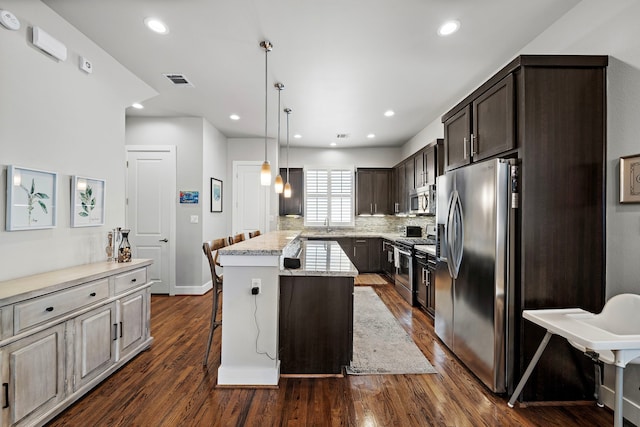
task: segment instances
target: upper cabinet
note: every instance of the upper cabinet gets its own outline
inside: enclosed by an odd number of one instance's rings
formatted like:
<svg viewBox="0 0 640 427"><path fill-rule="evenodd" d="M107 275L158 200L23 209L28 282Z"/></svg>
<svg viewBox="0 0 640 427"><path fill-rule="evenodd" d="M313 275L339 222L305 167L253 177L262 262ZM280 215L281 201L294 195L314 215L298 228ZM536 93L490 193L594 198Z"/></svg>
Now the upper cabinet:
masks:
<svg viewBox="0 0 640 427"><path fill-rule="evenodd" d="M443 150L443 139L438 139L427 146L413 156L414 162L414 184L416 188L435 184L437 176L443 173L443 155L438 155L438 151Z"/></svg>
<svg viewBox="0 0 640 427"><path fill-rule="evenodd" d="M378 169L358 168L356 175L356 215L386 215L394 213L391 201L391 192L393 180L392 169Z"/></svg>
<svg viewBox="0 0 640 427"><path fill-rule="evenodd" d="M289 181L292 187L292 194L290 198L285 198L283 194L279 194L279 216L292 215L303 216L304 196L304 177L302 168L289 168ZM280 168L280 174L286 181L287 172L287 168Z"/></svg>
<svg viewBox="0 0 640 427"><path fill-rule="evenodd" d="M508 74L500 80L474 98L465 100L459 106L443 116L444 130L445 161L446 171L491 157L515 148L515 114L514 79L513 74Z"/></svg>

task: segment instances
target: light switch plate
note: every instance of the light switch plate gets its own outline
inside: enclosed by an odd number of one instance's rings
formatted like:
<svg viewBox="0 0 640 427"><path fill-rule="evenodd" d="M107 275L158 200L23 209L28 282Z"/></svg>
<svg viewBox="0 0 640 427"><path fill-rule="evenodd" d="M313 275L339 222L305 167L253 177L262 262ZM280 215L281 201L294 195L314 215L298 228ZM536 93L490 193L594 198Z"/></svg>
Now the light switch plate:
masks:
<svg viewBox="0 0 640 427"><path fill-rule="evenodd" d="M199 218L198 215L191 215L190 218L190 223L195 224L197 224L199 222Z"/></svg>

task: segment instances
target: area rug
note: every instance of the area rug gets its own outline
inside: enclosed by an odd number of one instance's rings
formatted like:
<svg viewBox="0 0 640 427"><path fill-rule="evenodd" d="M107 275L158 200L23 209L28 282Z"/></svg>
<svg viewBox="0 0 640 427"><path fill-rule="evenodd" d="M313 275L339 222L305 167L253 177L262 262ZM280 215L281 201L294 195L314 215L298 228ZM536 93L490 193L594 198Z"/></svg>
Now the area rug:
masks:
<svg viewBox="0 0 640 427"><path fill-rule="evenodd" d="M347 369L347 373L351 375L394 374L419 374L436 373L436 371L371 287L355 287L354 292L354 330L353 359L351 365Z"/></svg>
<svg viewBox="0 0 640 427"><path fill-rule="evenodd" d="M360 274L357 276L355 278L354 284L358 286L367 285L367 286L380 285L385 285L389 283L381 276L378 274L365 273L367 274Z"/></svg>

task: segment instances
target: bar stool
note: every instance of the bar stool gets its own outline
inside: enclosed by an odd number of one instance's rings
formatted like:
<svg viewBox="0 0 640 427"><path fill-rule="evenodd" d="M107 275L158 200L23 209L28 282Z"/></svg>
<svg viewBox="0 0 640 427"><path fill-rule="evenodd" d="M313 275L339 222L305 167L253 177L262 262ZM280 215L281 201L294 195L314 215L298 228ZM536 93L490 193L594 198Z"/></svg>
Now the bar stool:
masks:
<svg viewBox="0 0 640 427"><path fill-rule="evenodd" d="M206 368L214 331L217 327L223 325L221 321L216 320L219 301L219 295L222 291L223 276L218 274L216 270L216 266L220 266L218 259L218 250L226 246L228 242L226 238L221 238L210 241L205 241L202 247L204 253L208 260L210 268L212 280L212 297L213 295L211 318L207 345L205 350L205 354L203 364Z"/></svg>
<svg viewBox="0 0 640 427"><path fill-rule="evenodd" d="M243 233L239 233L237 234L228 238L229 244L229 245L241 242L245 240L245 234Z"/></svg>
<svg viewBox="0 0 640 427"><path fill-rule="evenodd" d="M250 239L258 236L261 234L259 230L256 230L252 232L249 232L249 237Z"/></svg>

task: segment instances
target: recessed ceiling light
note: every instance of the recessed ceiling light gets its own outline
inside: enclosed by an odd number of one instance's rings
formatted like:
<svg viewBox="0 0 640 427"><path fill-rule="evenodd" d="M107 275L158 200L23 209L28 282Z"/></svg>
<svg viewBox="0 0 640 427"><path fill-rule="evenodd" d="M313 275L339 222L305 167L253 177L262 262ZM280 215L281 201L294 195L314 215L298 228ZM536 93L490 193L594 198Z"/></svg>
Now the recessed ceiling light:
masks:
<svg viewBox="0 0 640 427"><path fill-rule="evenodd" d="M236 114L232 114L228 117L232 120L239 120L240 118L240 116Z"/></svg>
<svg viewBox="0 0 640 427"><path fill-rule="evenodd" d="M387 110L386 112L385 110L384 116L389 117L393 116L396 113L392 110Z"/></svg>
<svg viewBox="0 0 640 427"><path fill-rule="evenodd" d="M332 142L331 141L330 146L334 147L337 146L337 143L335 142Z"/></svg>
<svg viewBox="0 0 640 427"><path fill-rule="evenodd" d="M142 109L145 107L142 104L138 103L134 103L130 106L136 109Z"/></svg>
<svg viewBox="0 0 640 427"><path fill-rule="evenodd" d="M298 139L302 138L302 135L300 134L296 134L295 133L294 138Z"/></svg>
<svg viewBox="0 0 640 427"><path fill-rule="evenodd" d="M371 138L369 139L375 138L375 134L371 133L367 135L367 138Z"/></svg>
<svg viewBox="0 0 640 427"><path fill-rule="evenodd" d="M439 27L437 33L441 36L447 36L452 34L456 32L460 27L460 22L456 20L452 20L444 23Z"/></svg>
<svg viewBox="0 0 640 427"><path fill-rule="evenodd" d="M150 29L155 32L159 34L165 34L169 33L169 30L167 26L163 22L156 18L148 17L144 20L145 25Z"/></svg>

